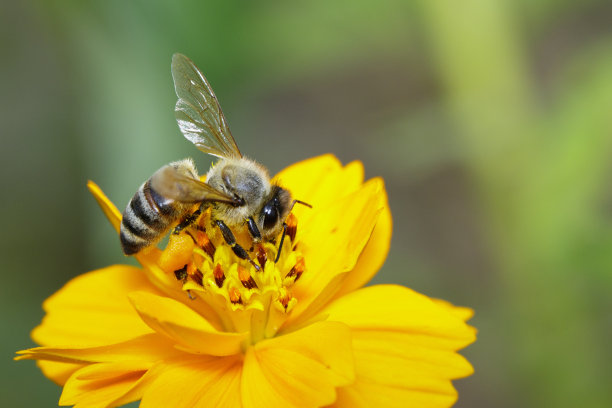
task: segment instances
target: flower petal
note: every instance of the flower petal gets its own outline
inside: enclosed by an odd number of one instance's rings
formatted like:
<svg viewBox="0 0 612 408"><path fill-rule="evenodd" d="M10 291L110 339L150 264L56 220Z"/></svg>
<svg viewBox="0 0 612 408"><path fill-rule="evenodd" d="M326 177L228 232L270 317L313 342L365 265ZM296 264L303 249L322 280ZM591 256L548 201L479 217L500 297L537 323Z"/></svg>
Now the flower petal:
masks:
<svg viewBox="0 0 612 408"><path fill-rule="evenodd" d="M336 157L330 154L305 160L292 165L283 170L274 177L274 181L289 189L294 199L302 200L312 205L314 210L321 209L334 202L338 199L359 189L363 182L364 172L361 162L352 162L344 167ZM309 218L313 211L302 206L296 206L293 211L301 221L305 221Z"/></svg>
<svg viewBox="0 0 612 408"><path fill-rule="evenodd" d="M309 222L304 226L299 245L306 259L306 271L293 288L294 294L298 302L285 326L285 330L308 319L321 307L330 300L340 288L346 272L352 270L370 237L379 216L384 207L383 182L379 179L371 179L357 191L314 213Z"/></svg>
<svg viewBox="0 0 612 408"><path fill-rule="evenodd" d="M64 387L60 398L59 405L74 405L75 408L105 408L111 406L117 406L114 402L121 398L133 388L135 387L145 372L147 368L139 369L135 367L116 367L115 375L109 377L97 375L101 371L109 369L108 364L94 364L85 367L77 371L69 378Z"/></svg>
<svg viewBox="0 0 612 408"><path fill-rule="evenodd" d="M358 408L380 407L381 408L403 408L408 407L431 408L436 408L451 407L457 399L457 393L450 382L445 382L445 389L440 389L436 392L423 391L418 389L410 390L399 387L391 387L378 383L365 382L358 379L353 386L338 389L338 397L334 407Z"/></svg>
<svg viewBox="0 0 612 408"><path fill-rule="evenodd" d="M87 347L116 343L151 332L150 328L145 325L133 309L126 294L133 291L147 291L158 293L149 282L142 271L135 267L120 265L115 265L84 274L71 280L61 289L43 303L43 308L47 313L41 324L32 331L32 339L40 345Z"/></svg>
<svg viewBox="0 0 612 408"><path fill-rule="evenodd" d="M389 251L391 241L392 225L391 213L389 208L385 191L383 191L385 206L379 216L373 231L355 266L346 276L342 281L340 290L334 296L334 300L363 286L368 283L383 265Z"/></svg>
<svg viewBox="0 0 612 408"><path fill-rule="evenodd" d="M458 317L464 321L468 321L472 318L474 314L474 310L470 308L466 307L456 306L447 301L440 299L435 299L430 299L439 305L448 309L448 311L454 314Z"/></svg>
<svg viewBox="0 0 612 408"><path fill-rule="evenodd" d="M91 193L94 197L115 230L118 234L122 218L122 214L121 213L102 191L98 185L92 181L88 181L87 186Z"/></svg>
<svg viewBox="0 0 612 408"><path fill-rule="evenodd" d="M248 338L248 333L240 333L220 332L199 314L184 304L174 299L143 292L130 293L130 299L143 320L153 329L184 347L187 351L218 356L226 356L240 353L242 349L242 343Z"/></svg>
<svg viewBox="0 0 612 408"><path fill-rule="evenodd" d="M413 344L456 350L466 346L475 340L475 329L466 324L463 320L445 306L438 304L431 299L408 288L396 285L374 285L348 294L332 303L322 310L321 314L326 316L328 320L344 322L354 330L385 331L405 332L413 335Z"/></svg>
<svg viewBox="0 0 612 408"><path fill-rule="evenodd" d="M150 333L124 342L95 347L75 348L77 347L37 347L24 350L18 351L15 360L22 360L26 359L43 360L77 364L84 363L135 361L151 362L181 354L182 352L174 348L174 343L155 333Z"/></svg>
<svg viewBox="0 0 612 408"><path fill-rule="evenodd" d="M84 366L84 364L76 363L67 363L43 360L38 360L37 365L41 370L45 376L50 379L58 385L63 386L69 377L76 371Z"/></svg>
<svg viewBox="0 0 612 408"><path fill-rule="evenodd" d="M190 355L186 357L176 358L161 362L151 369L144 377L141 386L142 399L139 406L143 408L164 408L168 407L179 408L191 408L215 406L240 407L240 376L242 369L242 362L239 356L225 357L201 356Z"/></svg>
<svg viewBox="0 0 612 408"><path fill-rule="evenodd" d="M240 407L240 377L242 370L242 362L239 356L226 357L198 356L189 355L189 357L177 358L162 362L156 366L147 373L140 408L162 408L171 407L175 408L222 407Z"/></svg>
<svg viewBox="0 0 612 408"><path fill-rule="evenodd" d="M356 366L356 382L339 390L337 406L411 406L442 407L452 405L457 395L449 380L470 375L473 371L471 365L455 351L475 340L475 330L467 325L446 305L441 305L409 289L392 285L379 285L358 290L335 301L320 312L331 321L341 321L351 327Z"/></svg>
<svg viewBox="0 0 612 408"><path fill-rule="evenodd" d="M244 407L316 407L331 404L336 398L336 387L353 382L353 358L350 345L350 333L345 325L335 322L319 322L290 334L263 341L248 349L245 357L242 380L242 399Z"/></svg>

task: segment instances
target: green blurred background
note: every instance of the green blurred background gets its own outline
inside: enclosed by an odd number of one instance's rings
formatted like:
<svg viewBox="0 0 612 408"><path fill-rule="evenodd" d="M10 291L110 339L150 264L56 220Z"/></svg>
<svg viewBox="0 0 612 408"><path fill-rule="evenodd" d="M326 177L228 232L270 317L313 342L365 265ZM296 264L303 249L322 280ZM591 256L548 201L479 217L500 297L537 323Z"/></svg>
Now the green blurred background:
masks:
<svg viewBox="0 0 612 408"><path fill-rule="evenodd" d="M173 114L175 99L170 72L171 55L178 51L190 56L205 73L217 93L242 152L265 163L273 173L299 160L331 151L343 161L363 160L368 176L385 178L394 219L394 235L389 259L374 281L401 283L429 295L474 308L479 340L464 352L477 370L472 377L456 382L460 395L458 407L612 407L612 190L610 183L612 140L612 4L608 1L529 0L405 1L173 1L6 1L0 13L0 105L2 219L1 268L2 363L0 367L1 406L10 407L55 407L61 389L45 379L32 362L11 362L14 351L33 345L28 333L42 318L41 302L69 279L88 270L125 261L116 236L85 188L86 179L95 180L121 209L143 181L166 162L193 155L203 173L211 162L180 135Z"/></svg>

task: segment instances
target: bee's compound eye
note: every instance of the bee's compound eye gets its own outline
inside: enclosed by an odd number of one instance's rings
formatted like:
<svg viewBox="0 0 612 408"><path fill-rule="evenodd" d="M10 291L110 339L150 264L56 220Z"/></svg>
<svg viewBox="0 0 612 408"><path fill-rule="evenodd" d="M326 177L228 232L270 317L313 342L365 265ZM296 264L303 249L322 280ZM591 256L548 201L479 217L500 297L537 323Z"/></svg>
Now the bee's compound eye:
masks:
<svg viewBox="0 0 612 408"><path fill-rule="evenodd" d="M269 229L274 227L278 221L279 215L275 201L276 200L270 200L264 207L262 211L263 219L263 223L264 229Z"/></svg>

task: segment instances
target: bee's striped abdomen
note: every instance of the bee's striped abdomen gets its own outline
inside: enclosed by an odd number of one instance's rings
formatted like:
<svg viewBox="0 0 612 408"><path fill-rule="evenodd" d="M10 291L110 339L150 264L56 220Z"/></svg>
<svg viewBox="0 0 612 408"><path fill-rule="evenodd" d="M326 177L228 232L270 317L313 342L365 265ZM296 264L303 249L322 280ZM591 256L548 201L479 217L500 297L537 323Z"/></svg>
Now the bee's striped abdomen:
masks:
<svg viewBox="0 0 612 408"><path fill-rule="evenodd" d="M149 180L140 187L128 205L123 215L120 232L120 238L123 250L126 255L132 255L153 244L166 233L172 223L176 220L177 215L177 204L172 200L163 197L151 188Z"/></svg>

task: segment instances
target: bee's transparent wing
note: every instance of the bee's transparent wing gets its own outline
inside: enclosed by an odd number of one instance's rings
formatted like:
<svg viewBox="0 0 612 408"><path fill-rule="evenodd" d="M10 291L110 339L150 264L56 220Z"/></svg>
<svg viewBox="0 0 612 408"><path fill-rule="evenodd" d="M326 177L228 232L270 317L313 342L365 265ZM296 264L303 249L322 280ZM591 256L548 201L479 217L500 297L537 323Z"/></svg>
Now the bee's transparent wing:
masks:
<svg viewBox="0 0 612 408"><path fill-rule="evenodd" d="M207 201L223 202L235 204L235 199L215 189L209 185L196 179L187 176L180 173L171 165L166 165L154 173L150 180L152 189L162 196L173 200L185 203L195 203Z"/></svg>
<svg viewBox="0 0 612 408"><path fill-rule="evenodd" d="M175 116L181 131L187 139L196 145L201 151L214 156L229 158L233 158L242 156L234 140L217 99L207 80L191 60L185 56L177 53L173 55L171 69L176 93L179 98L175 107Z"/></svg>

